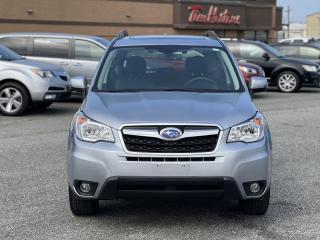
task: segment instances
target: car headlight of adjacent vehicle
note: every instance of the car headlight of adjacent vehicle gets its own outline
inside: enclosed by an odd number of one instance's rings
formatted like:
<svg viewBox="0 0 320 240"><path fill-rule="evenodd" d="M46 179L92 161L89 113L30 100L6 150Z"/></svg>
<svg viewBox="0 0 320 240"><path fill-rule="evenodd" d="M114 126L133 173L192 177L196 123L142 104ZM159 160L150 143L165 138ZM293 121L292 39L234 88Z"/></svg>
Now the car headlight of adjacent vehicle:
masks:
<svg viewBox="0 0 320 240"><path fill-rule="evenodd" d="M75 117L75 126L76 134L78 138L84 141L91 142L105 141L108 142L114 142L114 138L111 127L104 125L93 120L89 118L82 113L78 113Z"/></svg>
<svg viewBox="0 0 320 240"><path fill-rule="evenodd" d="M255 117L244 123L242 123L231 128L228 137L227 141L228 143L237 142L243 142L248 143L255 142L261 140L264 136L264 130L265 122L264 118L262 114L258 112Z"/></svg>
<svg viewBox="0 0 320 240"><path fill-rule="evenodd" d="M36 69L31 69L33 73L34 73L43 78L52 78L57 76L51 71Z"/></svg>
<svg viewBox="0 0 320 240"><path fill-rule="evenodd" d="M312 72L317 72L318 68L317 70L317 66L311 65L302 65L305 70L305 71Z"/></svg>
<svg viewBox="0 0 320 240"><path fill-rule="evenodd" d="M258 71L254 68L243 66L239 66L239 67L241 71L246 73L252 75L258 74Z"/></svg>

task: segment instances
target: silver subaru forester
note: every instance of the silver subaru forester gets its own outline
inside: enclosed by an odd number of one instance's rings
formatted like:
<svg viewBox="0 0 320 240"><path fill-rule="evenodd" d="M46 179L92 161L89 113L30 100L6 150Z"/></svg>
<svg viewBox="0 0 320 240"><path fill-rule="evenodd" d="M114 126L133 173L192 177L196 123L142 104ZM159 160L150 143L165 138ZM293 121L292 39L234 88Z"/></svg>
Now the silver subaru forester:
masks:
<svg viewBox="0 0 320 240"><path fill-rule="evenodd" d="M192 197L232 199L239 201L240 208L247 214L263 214L267 211L270 195L271 157L271 137L267 121L251 100L247 87L239 72L237 64L233 57L220 39L212 31L203 36L128 36L127 32L123 32L112 41L99 67L94 80L87 90L87 95L80 109L74 116L70 131L68 153L68 176L70 209L76 215L86 215L96 213L99 207L99 200L135 197L173 197L177 198ZM268 82L263 78L252 78L249 88L259 91L266 88ZM76 88L85 88L82 78L73 78L70 84Z"/></svg>

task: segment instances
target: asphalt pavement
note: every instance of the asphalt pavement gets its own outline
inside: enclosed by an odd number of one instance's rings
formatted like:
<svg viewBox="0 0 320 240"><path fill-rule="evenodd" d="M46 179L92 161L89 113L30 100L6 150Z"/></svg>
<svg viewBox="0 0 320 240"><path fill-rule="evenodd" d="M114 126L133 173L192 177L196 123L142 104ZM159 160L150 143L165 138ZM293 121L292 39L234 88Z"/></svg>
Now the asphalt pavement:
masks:
<svg viewBox="0 0 320 240"><path fill-rule="evenodd" d="M79 102L56 103L44 112L31 112L22 117L0 117L0 239L74 239L114 239L140 239L152 240L157 239L198 239L320 239L320 89L303 89L303 91L293 94L285 94L274 91L257 94L255 98L256 104L268 118L273 137L273 169L270 208L265 216L249 216L241 213L236 202L229 202L206 200L132 200L102 201L100 215L89 217L76 217L69 211L66 172L66 154L68 129L72 116L80 105Z"/></svg>

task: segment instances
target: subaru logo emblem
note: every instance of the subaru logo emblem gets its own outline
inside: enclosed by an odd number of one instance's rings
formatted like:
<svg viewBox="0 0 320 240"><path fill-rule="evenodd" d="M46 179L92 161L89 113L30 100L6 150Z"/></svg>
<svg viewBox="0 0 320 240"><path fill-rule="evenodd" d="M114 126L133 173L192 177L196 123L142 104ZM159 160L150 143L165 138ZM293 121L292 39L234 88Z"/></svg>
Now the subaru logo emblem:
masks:
<svg viewBox="0 0 320 240"><path fill-rule="evenodd" d="M168 140L174 140L178 139L182 136L182 132L181 130L177 128L169 127L170 128L165 128L160 131L160 136L165 139Z"/></svg>

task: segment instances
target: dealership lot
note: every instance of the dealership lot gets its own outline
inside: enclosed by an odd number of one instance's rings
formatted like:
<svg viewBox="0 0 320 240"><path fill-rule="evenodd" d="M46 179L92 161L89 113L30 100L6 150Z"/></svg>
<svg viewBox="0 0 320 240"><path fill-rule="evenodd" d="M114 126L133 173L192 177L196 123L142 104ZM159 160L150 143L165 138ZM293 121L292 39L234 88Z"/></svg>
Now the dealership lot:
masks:
<svg viewBox="0 0 320 240"><path fill-rule="evenodd" d="M296 94L285 94L275 91L257 94L255 102L268 118L273 136L274 151L271 204L268 213L264 216L249 216L241 213L233 201L225 204L221 201L199 200L186 199L181 201L167 200L158 201L140 200L103 202L101 214L85 218L74 217L69 210L67 194L66 165L66 154L68 129L72 116L80 105L79 101L72 101L54 104L45 112L32 112L23 117L12 118L0 116L0 190L0 239L200 239L320 239L320 214L319 210L320 198L320 187L319 183L320 171L320 147L320 89L303 89Z"/></svg>

